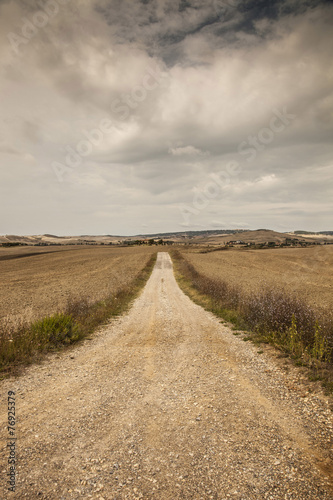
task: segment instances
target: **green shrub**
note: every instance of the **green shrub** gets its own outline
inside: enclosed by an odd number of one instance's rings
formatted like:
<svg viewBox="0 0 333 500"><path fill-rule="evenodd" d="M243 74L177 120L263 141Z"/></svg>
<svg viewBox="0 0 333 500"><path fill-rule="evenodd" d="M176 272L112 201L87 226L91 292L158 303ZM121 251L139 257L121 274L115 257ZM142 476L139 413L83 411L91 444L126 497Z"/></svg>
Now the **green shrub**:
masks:
<svg viewBox="0 0 333 500"><path fill-rule="evenodd" d="M30 328L32 336L40 347L49 347L54 346L56 347L62 344L70 344L80 339L80 330L78 324L76 324L72 316L63 314L56 314L56 315L44 318L32 324Z"/></svg>

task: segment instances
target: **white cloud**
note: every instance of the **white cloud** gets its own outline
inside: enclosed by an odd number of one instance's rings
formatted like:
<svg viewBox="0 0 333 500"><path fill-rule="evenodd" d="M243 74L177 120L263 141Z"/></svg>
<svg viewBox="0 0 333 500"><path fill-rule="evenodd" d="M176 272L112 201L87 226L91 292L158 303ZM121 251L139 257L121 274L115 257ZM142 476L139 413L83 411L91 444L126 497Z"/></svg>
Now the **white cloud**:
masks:
<svg viewBox="0 0 333 500"><path fill-rule="evenodd" d="M169 148L169 153L175 156L184 156L182 155L189 156L204 156L208 154L210 154L209 153L201 151L200 149L193 147L195 146L188 145L188 146Z"/></svg>

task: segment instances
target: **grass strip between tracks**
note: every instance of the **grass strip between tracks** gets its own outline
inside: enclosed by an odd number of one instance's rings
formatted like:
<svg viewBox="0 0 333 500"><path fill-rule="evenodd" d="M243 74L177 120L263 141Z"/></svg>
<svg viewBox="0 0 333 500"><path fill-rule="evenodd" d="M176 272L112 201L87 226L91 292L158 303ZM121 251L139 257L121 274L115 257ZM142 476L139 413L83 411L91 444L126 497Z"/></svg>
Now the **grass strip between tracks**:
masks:
<svg viewBox="0 0 333 500"><path fill-rule="evenodd" d="M98 327L104 324L112 317L117 316L126 311L142 289L150 276L156 261L157 253L154 253L150 258L145 266L138 274L134 280L126 286L116 291L114 295L110 295L99 301L91 303L88 298L70 298L64 311L48 316L29 324L23 323L15 327L10 326L4 321L0 322L0 379L12 374L17 374L22 367L42 359L44 354L51 351L58 351L88 337Z"/></svg>
<svg viewBox="0 0 333 500"><path fill-rule="evenodd" d="M282 291L266 289L256 294L248 295L239 287L235 287L219 279L211 279L198 272L180 251L174 249L170 254L174 263L175 276L181 289L195 302L232 325L235 335L246 334L242 336L244 341L251 341L258 345L266 343L273 345L292 360L296 365L308 368L310 381L320 380L328 393L333 393L333 315L328 311L321 313L312 308L301 299Z"/></svg>

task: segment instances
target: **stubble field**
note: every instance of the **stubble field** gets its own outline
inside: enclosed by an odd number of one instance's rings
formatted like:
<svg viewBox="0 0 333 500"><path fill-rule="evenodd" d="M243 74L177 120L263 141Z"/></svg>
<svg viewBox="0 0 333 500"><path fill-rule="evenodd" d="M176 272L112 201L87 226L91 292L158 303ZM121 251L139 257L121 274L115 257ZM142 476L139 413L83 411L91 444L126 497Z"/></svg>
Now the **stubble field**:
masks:
<svg viewBox="0 0 333 500"><path fill-rule="evenodd" d="M6 317L13 321L23 319L30 321L63 310L69 297L76 298L88 297L93 301L100 300L130 283L145 265L151 254L157 252L157 247L98 247L71 246L67 247L42 247L0 248L0 319ZM198 249L187 250L183 247L179 247L184 256L201 273L210 278L218 278L241 288L249 294L267 287L299 295L310 304L318 308L333 309L333 246L326 245L309 248L290 248L267 250L241 250L233 249L202 254Z"/></svg>
<svg viewBox="0 0 333 500"><path fill-rule="evenodd" d="M305 248L288 248L260 250L241 250L233 249L200 254L198 250L182 250L184 257L194 266L197 271L210 278L220 279L232 285L236 285L249 294L259 291L267 287L271 289L279 290L283 289L288 293L296 294L316 308L332 309L333 305L333 245Z"/></svg>
<svg viewBox="0 0 333 500"><path fill-rule="evenodd" d="M96 301L116 292L131 282L144 267L152 254L156 252L156 247L81 247L30 247L0 248L0 320L6 318L11 322L23 320L30 322L47 315L53 314L64 309L69 298L88 298L92 301Z"/></svg>

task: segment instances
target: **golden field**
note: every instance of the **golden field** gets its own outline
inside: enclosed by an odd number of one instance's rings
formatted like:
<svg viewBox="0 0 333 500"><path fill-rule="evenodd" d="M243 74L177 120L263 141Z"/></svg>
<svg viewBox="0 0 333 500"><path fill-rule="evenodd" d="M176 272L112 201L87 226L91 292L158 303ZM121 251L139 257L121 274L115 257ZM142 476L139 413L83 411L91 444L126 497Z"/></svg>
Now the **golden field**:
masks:
<svg viewBox="0 0 333 500"><path fill-rule="evenodd" d="M61 247L24 247L0 248L0 319L6 317L13 319L23 318L29 321L63 310L69 297L98 300L116 292L122 287L131 282L148 261L151 254L162 249L157 247L137 246L133 247L99 246L63 246ZM200 247L185 248L178 247L182 254L201 273L211 278L217 278L238 286L249 293L262 289L267 286L292 292L302 296L308 303L316 307L333 308L333 245L305 248L287 248L256 250L231 249L200 254Z"/></svg>
<svg viewBox="0 0 333 500"><path fill-rule="evenodd" d="M121 288L129 284L145 266L151 255L157 251L157 247L121 247L67 246L65 247L26 247L0 248L0 319L5 317L14 322L21 319L29 321L63 310L66 306L68 298L84 298L88 297L92 300L98 300L115 293Z"/></svg>
<svg viewBox="0 0 333 500"><path fill-rule="evenodd" d="M317 308L333 308L333 245L322 245L306 248L285 248L258 250L250 250L232 249L201 254L199 249L181 250L185 258L201 273L210 278L217 278L238 286L248 293L257 291L267 286L274 289L284 290L302 297L306 302Z"/></svg>

